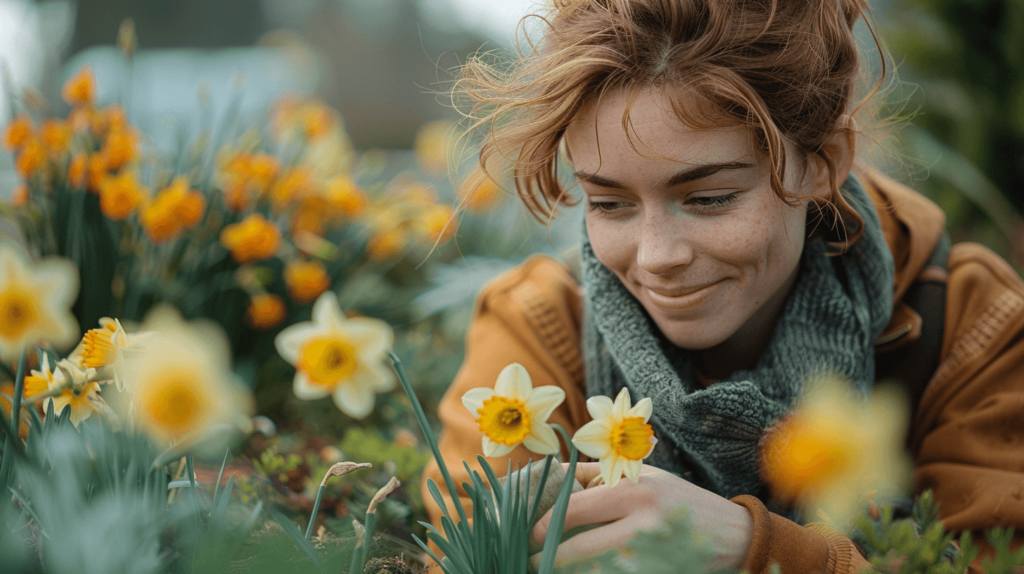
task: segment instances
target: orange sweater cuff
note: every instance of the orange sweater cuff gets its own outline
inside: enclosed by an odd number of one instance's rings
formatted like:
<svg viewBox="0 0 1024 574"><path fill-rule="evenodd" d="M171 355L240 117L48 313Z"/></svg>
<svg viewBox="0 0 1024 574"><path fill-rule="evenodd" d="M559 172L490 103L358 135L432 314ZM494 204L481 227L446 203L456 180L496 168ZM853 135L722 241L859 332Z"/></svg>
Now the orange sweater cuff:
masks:
<svg viewBox="0 0 1024 574"><path fill-rule="evenodd" d="M784 573L788 572L812 574L818 573L843 574L850 571L841 568L849 566L849 557L832 556L829 541L821 533L801 526L779 515L770 512L759 499L750 495L740 495L730 500L745 507L751 514L753 521L753 535L750 548L742 568L753 574L766 574L773 563L778 563Z"/></svg>

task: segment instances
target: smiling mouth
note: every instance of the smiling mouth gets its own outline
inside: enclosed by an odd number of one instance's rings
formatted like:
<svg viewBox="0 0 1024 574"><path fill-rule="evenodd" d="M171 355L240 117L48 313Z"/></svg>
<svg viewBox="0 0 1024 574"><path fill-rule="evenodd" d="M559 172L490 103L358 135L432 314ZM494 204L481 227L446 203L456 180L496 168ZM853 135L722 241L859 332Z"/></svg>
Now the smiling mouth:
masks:
<svg viewBox="0 0 1024 574"><path fill-rule="evenodd" d="M685 310L693 308L707 301L717 290L724 280L720 280L694 290L678 293L669 294L657 291L645 286L643 288L652 304L659 308L666 310L675 311Z"/></svg>

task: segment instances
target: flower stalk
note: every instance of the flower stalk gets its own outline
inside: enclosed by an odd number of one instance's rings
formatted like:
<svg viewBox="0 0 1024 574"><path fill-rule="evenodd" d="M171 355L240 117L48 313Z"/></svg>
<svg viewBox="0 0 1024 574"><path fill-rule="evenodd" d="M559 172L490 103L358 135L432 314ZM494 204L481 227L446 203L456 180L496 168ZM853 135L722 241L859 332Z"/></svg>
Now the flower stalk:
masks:
<svg viewBox="0 0 1024 574"><path fill-rule="evenodd" d="M353 574L363 572L367 558L369 541L372 539L372 533L376 516L376 509L379 503L383 501L387 496L400 486L400 483L396 477L392 477L387 484L376 493L368 506L364 519L364 530L362 534L363 541L361 545L357 544L349 572Z"/></svg>
<svg viewBox="0 0 1024 574"><path fill-rule="evenodd" d="M16 377L14 394L12 398L11 423L11 435L15 437L19 436L20 413L22 400L24 392L24 382L27 365L27 349L23 347L20 354Z"/></svg>
<svg viewBox="0 0 1024 574"><path fill-rule="evenodd" d="M319 488L305 534L306 540L310 539L317 514L319 510L328 479L334 476L341 476L363 468L368 468L372 466L370 463L356 463L348 461L344 461L336 464L329 468L324 477Z"/></svg>

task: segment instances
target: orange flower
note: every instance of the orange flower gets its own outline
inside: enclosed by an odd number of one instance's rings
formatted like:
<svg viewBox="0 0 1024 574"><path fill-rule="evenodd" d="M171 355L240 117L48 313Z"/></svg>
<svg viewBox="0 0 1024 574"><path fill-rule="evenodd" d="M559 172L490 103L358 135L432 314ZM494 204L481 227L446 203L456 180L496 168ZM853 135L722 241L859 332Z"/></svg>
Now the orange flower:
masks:
<svg viewBox="0 0 1024 574"><path fill-rule="evenodd" d="M10 202L13 206L18 207L22 206L28 203L29 197L29 190L28 186L24 184L20 184L13 190L10 198Z"/></svg>
<svg viewBox="0 0 1024 574"><path fill-rule="evenodd" d="M305 136L311 140L319 138L328 132L334 124L334 117L331 109L319 102L310 102L306 107L302 120L302 125Z"/></svg>
<svg viewBox="0 0 1024 574"><path fill-rule="evenodd" d="M201 193L195 190L189 190L180 199L176 205L175 210L179 223L183 229L190 229L199 223L205 213L206 207L206 199Z"/></svg>
<svg viewBox="0 0 1024 574"><path fill-rule="evenodd" d="M9 152L16 152L26 143L33 138L35 129L31 118L26 114L21 114L12 120L4 130L2 144L4 149Z"/></svg>
<svg viewBox="0 0 1024 574"><path fill-rule="evenodd" d="M345 217L350 218L358 217L366 208L367 199L362 189L358 187L349 176L339 176L330 181L323 195L325 199L331 207Z"/></svg>
<svg viewBox="0 0 1024 574"><path fill-rule="evenodd" d="M106 158L107 168L113 171L120 169L123 165L134 159L137 153L138 143L138 138L136 133L130 129L123 129L119 130L112 130L108 135L103 147L103 153Z"/></svg>
<svg viewBox="0 0 1024 574"><path fill-rule="evenodd" d="M281 242L281 232L275 224L266 220L262 215L254 213L245 218L242 222L226 226L223 230L220 237L221 244L232 252L232 255L236 262L242 264L266 259L272 257L277 251Z"/></svg>
<svg viewBox="0 0 1024 574"><path fill-rule="evenodd" d="M85 187L87 180L87 168L88 158L86 152L78 152L72 158L69 164L67 176L68 183L72 188L79 189Z"/></svg>
<svg viewBox="0 0 1024 574"><path fill-rule="evenodd" d="M52 155L60 155L68 151L71 141L71 129L69 125L61 120L50 119L42 122L41 129L42 141Z"/></svg>
<svg viewBox="0 0 1024 574"><path fill-rule="evenodd" d="M92 104L95 97L95 78L90 66L87 65L83 67L63 85L62 96L67 103L73 106Z"/></svg>
<svg viewBox="0 0 1024 574"><path fill-rule="evenodd" d="M153 243L162 243L174 238L180 230L173 203L159 197L140 212L140 221L147 235Z"/></svg>
<svg viewBox="0 0 1024 574"><path fill-rule="evenodd" d="M10 421L13 407L14 384L10 382L5 382L0 385L0 411L4 416L4 421ZM30 416L26 405L22 402L21 411L21 415L19 421L19 437L26 440L29 430L29 426L28 422ZM28 390L26 387L25 391L26 397L28 394Z"/></svg>
<svg viewBox="0 0 1024 574"><path fill-rule="evenodd" d="M149 205L142 213L141 221L148 235L153 242L158 243L166 241L178 235L182 230L191 228L198 223L205 211L205 199L202 194L197 191L189 189L188 182L184 177L176 177L170 185L158 194L154 202Z"/></svg>
<svg viewBox="0 0 1024 574"><path fill-rule="evenodd" d="M502 198L502 189L482 171L478 169L468 178L460 192L464 204L469 211L474 212L484 211L496 205Z"/></svg>
<svg viewBox="0 0 1024 574"><path fill-rule="evenodd" d="M401 227L396 227L389 230L385 230L379 231L372 236L368 242L367 249L372 259L379 260L386 260L400 253L405 247L407 243L407 234Z"/></svg>
<svg viewBox="0 0 1024 574"><path fill-rule="evenodd" d="M297 303L304 304L314 300L330 287L331 282L323 265L317 261L294 261L287 265L284 272L284 277L289 293Z"/></svg>
<svg viewBox="0 0 1024 574"><path fill-rule="evenodd" d="M262 294L252 298L250 305L247 311L247 320L252 327L262 330L270 329L280 324L284 319L286 315L286 308L284 303L278 296L269 294Z"/></svg>
<svg viewBox="0 0 1024 574"><path fill-rule="evenodd" d="M254 196L264 193L277 176L279 169L278 159L268 154L253 154L239 153L229 160L224 169L226 182L224 193L225 202L230 210L240 212L248 209Z"/></svg>
<svg viewBox="0 0 1024 574"><path fill-rule="evenodd" d="M271 201L275 208L280 209L285 207L295 200L300 199L310 191L313 187L313 177L311 172L305 168L295 168L290 171L271 188L269 195Z"/></svg>
<svg viewBox="0 0 1024 574"><path fill-rule="evenodd" d="M304 199L292 216L291 225L291 233L296 236L303 232L319 235L323 234L325 219L325 209L324 202L318 198L312 197Z"/></svg>
<svg viewBox="0 0 1024 574"><path fill-rule="evenodd" d="M138 207L148 192L137 180L134 174L129 170L114 177L105 179L100 194L100 207L103 214L110 219L118 221L128 218Z"/></svg>
<svg viewBox="0 0 1024 574"><path fill-rule="evenodd" d="M414 147L415 154L419 165L425 172L436 175L444 172L447 168L447 158L448 154L447 135L450 124L446 122L437 121L425 124L420 128L415 138Z"/></svg>
<svg viewBox="0 0 1024 574"><path fill-rule="evenodd" d="M419 227L424 234L432 240L443 242L450 238L454 233L456 224L453 218L453 211L449 206L438 204L427 209L418 223Z"/></svg>
<svg viewBox="0 0 1024 574"><path fill-rule="evenodd" d="M94 193L99 193L108 174L106 159L101 153L94 153L89 157L87 166L88 178L88 190Z"/></svg>
<svg viewBox="0 0 1024 574"><path fill-rule="evenodd" d="M16 161L16 170L25 179L29 178L46 165L47 157L45 149L38 140L33 139L24 144Z"/></svg>
<svg viewBox="0 0 1024 574"><path fill-rule="evenodd" d="M105 107L96 115L98 124L94 127L105 129L114 132L124 131L128 126L127 115L123 107L119 104L115 104Z"/></svg>

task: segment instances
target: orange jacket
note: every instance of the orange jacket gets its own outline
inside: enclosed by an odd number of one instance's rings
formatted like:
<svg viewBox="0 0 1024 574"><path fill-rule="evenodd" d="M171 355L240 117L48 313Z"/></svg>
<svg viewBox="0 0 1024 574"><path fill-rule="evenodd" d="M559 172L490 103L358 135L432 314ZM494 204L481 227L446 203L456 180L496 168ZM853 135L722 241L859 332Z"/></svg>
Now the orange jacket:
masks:
<svg viewBox="0 0 1024 574"><path fill-rule="evenodd" d="M947 530L957 532L1002 526L1016 528L1015 545L1024 545L1024 282L1004 260L980 244L964 243L953 245L949 259L945 327L939 367L925 389L909 432L915 468L913 494L932 489ZM535 256L491 282L480 292L467 336L465 362L438 408L443 427L439 447L457 486L469 481L461 461L479 471L476 456L481 453L481 433L460 399L469 388L493 386L502 368L516 361L530 372L534 386L557 385L566 391L566 400L549 419L572 433L588 421L581 346L582 299L579 287L568 268L547 256ZM889 346L909 343L920 336L921 317L902 301L907 289L921 273L944 229L943 211L922 196L870 170L858 174L875 205L896 264L893 317L880 338ZM855 573L868 564L848 538L824 523L802 526L769 511L757 498L744 494L731 500L746 507L753 517L754 537L743 567L753 574L765 573L775 561L785 573ZM535 456L521 445L507 457L489 460L495 469L505 469L508 459L520 467ZM423 477L435 479L443 494L448 494L436 463L431 462ZM992 550L977 531L972 539L983 549L972 569L979 572L978 561ZM440 510L431 498L425 503L434 524L439 526ZM468 513L472 507L460 486L460 494Z"/></svg>

